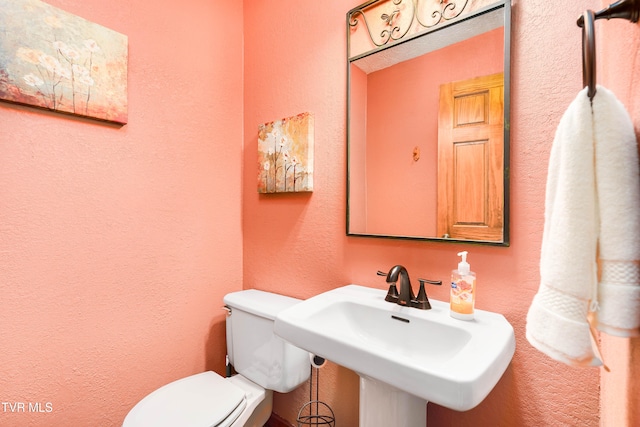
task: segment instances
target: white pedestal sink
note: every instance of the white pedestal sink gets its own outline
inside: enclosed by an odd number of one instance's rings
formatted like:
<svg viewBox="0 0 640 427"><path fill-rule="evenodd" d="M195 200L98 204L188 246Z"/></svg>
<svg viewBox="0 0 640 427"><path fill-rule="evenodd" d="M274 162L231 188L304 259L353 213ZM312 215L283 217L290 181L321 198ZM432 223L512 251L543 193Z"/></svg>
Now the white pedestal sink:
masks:
<svg viewBox="0 0 640 427"><path fill-rule="evenodd" d="M426 403L430 401L455 410L464 411L475 407L488 395L505 371L515 351L515 340L513 328L502 315L477 309L474 321L462 321L449 317L449 304L431 299L432 310L419 310L383 301L387 291L354 285L348 285L315 296L279 313L275 322L275 333L298 347L337 363L358 373L361 379L360 394L360 425L368 427L408 426L426 426Z"/></svg>

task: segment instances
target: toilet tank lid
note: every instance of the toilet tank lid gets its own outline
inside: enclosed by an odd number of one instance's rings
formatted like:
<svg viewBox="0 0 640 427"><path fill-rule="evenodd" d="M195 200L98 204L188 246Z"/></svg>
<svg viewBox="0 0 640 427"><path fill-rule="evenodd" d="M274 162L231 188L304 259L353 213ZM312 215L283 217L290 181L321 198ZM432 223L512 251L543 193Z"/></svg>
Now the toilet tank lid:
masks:
<svg viewBox="0 0 640 427"><path fill-rule="evenodd" d="M302 301L295 298L269 292L262 291L254 289L249 289L227 294L223 299L225 304L231 308L236 308L264 318L275 320L276 315L281 311L294 305Z"/></svg>

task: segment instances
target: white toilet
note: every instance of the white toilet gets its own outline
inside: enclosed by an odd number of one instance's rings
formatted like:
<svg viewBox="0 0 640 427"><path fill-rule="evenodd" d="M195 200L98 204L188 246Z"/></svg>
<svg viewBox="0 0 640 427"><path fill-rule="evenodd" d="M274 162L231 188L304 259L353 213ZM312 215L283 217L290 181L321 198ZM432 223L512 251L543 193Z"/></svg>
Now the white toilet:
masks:
<svg viewBox="0 0 640 427"><path fill-rule="evenodd" d="M310 362L309 353L285 342L273 333L274 318L278 312L299 302L297 299L258 290L246 290L227 294L223 301L230 312L226 320L227 351L231 363L239 374L225 379L212 370L177 380L156 390L137 403L124 420L123 427L263 427L271 415L273 390L283 393L291 391L307 380L310 374Z"/></svg>

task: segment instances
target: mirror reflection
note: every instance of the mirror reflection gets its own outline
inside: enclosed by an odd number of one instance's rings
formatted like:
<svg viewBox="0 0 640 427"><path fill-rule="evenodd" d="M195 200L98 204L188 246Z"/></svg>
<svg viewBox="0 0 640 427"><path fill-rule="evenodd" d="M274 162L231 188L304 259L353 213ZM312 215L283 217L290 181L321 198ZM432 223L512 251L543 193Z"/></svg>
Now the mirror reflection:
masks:
<svg viewBox="0 0 640 427"><path fill-rule="evenodd" d="M397 0L366 3L364 11L350 12L348 110L348 235L468 241L508 245L507 199L508 143L508 93L509 35L507 31L510 9L504 2L468 12L455 11L456 17L439 23L406 41L395 42L390 35L402 33L401 25L414 25L407 7ZM371 43L363 48L362 36L354 36L353 26L360 26L357 31L367 30ZM392 42L392 47L378 47L385 36ZM420 2L408 2L419 12ZM374 11L379 3L385 3L387 8ZM387 22L375 27L375 18Z"/></svg>

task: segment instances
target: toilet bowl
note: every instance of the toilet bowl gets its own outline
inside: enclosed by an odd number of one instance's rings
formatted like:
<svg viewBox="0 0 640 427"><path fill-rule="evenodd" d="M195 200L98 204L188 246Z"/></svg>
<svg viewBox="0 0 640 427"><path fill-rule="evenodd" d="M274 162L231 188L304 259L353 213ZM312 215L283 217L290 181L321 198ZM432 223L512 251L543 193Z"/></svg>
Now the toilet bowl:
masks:
<svg viewBox="0 0 640 427"><path fill-rule="evenodd" d="M126 416L122 427L262 427L271 415L273 391L286 393L296 388L308 379L310 370L308 353L283 341L273 333L273 323L278 312L299 302L297 299L258 290L246 290L225 295L224 302L229 311L226 322L227 334L227 350L230 362L239 374L225 378L212 371L204 372L174 381L152 392L135 405Z"/></svg>

